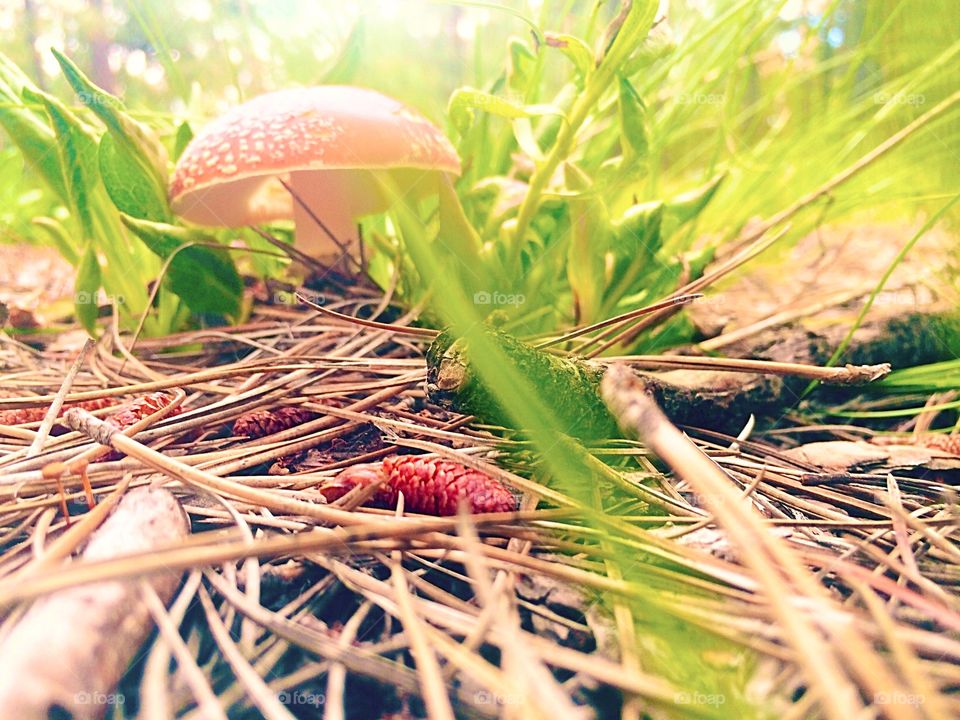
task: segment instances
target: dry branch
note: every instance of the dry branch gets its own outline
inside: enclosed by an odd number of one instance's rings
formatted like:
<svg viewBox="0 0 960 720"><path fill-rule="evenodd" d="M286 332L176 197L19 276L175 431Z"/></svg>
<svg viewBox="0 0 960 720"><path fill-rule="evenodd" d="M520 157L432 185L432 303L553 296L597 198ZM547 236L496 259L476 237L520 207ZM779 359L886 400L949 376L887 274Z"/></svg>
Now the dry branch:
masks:
<svg viewBox="0 0 960 720"><path fill-rule="evenodd" d="M26 720L47 718L51 709L61 707L79 719L102 717L111 704L122 704L123 698L112 691L153 625L136 581L107 581L70 588L36 600L0 645L0 703L4 716ZM103 560L171 544L189 533L187 518L176 499L167 490L147 487L131 490L91 539L83 555L84 561ZM149 581L159 597L169 600L180 581L180 572L155 573Z"/></svg>

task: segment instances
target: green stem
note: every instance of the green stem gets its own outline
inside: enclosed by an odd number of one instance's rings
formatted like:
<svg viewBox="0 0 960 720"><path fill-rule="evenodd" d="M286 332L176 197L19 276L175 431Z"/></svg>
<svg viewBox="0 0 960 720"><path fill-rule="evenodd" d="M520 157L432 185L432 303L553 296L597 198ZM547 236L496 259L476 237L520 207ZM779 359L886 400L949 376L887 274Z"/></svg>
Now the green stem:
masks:
<svg viewBox="0 0 960 720"><path fill-rule="evenodd" d="M543 192L559 164L568 157L577 132L585 120L599 96L609 83L612 74L606 72L607 77L604 83L588 81L585 93L576 101L551 150L541 166L537 168L531 178L528 191L519 210L511 250L510 268L519 268L524 236L537 209ZM591 77L595 79L600 75L600 69Z"/></svg>
<svg viewBox="0 0 960 720"><path fill-rule="evenodd" d="M568 117L543 164L538 167L531 178L528 191L518 212L517 223L510 252L510 267L519 271L524 237L539 206L543 192L560 163L569 157L577 133L616 75L623 63L636 47L635 40L642 39L652 21L656 4L648 2L649 8L634 9L622 24L614 41L597 67L585 80L584 91L574 104Z"/></svg>

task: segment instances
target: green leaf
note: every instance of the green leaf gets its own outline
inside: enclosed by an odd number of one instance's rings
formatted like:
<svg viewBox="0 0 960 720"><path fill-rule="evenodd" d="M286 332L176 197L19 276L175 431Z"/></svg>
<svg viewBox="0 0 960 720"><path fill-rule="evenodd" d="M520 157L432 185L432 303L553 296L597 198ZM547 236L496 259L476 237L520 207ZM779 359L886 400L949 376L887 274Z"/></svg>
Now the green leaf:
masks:
<svg viewBox="0 0 960 720"><path fill-rule="evenodd" d="M92 130L58 100L46 93L24 89L24 99L40 104L46 109L57 140L56 147L59 155L67 201L72 213L78 219L85 239L90 240L94 238L93 201L90 196L98 184L98 173L96 165L97 149L97 139Z"/></svg>
<svg viewBox="0 0 960 720"><path fill-rule="evenodd" d="M454 91L449 100L447 112L451 121L460 133L464 134L469 128L474 116L474 112L478 110L512 120L547 115L555 115L564 116L563 111L555 106L546 104L528 105L517 104L507 99L471 88L464 87Z"/></svg>
<svg viewBox="0 0 960 720"><path fill-rule="evenodd" d="M113 142L113 146L108 152L106 160L101 159L101 169L104 162L113 165L110 175L113 181L122 180L128 182L139 175L137 181L137 194L142 195L141 208L118 208L142 218L158 221L167 221L173 219L167 204L167 158L165 149L151 130L131 117L120 100L92 83L70 59L53 49L54 54L66 78L82 102L105 124ZM115 195L108 184L108 190L113 200Z"/></svg>
<svg viewBox="0 0 960 720"><path fill-rule="evenodd" d="M607 31L607 37L612 38L607 45L607 49L602 62L607 68L620 70L624 61L636 50L641 47L643 41L650 31L656 16L659 0L632 0L627 8L625 16L622 12L611 24Z"/></svg>
<svg viewBox="0 0 960 720"><path fill-rule="evenodd" d="M470 292L484 288L486 279L480 259L482 241L478 233L468 220L450 179L444 175L439 182L439 226L437 241L442 248L452 256L451 260L460 271L459 273Z"/></svg>
<svg viewBox="0 0 960 720"><path fill-rule="evenodd" d="M517 118L510 123L518 146L521 150L531 158L536 161L542 160L544 156L542 151L534 135L532 124L529 118Z"/></svg>
<svg viewBox="0 0 960 720"><path fill-rule="evenodd" d="M78 244L92 243L109 270L101 279L108 293L125 297L124 310L129 313L140 313L146 306L146 283L155 270L155 261L141 246L132 244L125 235L118 214L101 181L98 163L98 136L91 128L57 99L45 93L31 91L25 87L24 98L46 109L57 140L56 149L62 170L68 208L73 219L80 227L72 231L84 241Z"/></svg>
<svg viewBox="0 0 960 720"><path fill-rule="evenodd" d="M228 252L224 249L205 247L196 243L209 243L211 239L200 231L157 222L153 222L122 215L123 223L141 239L156 255L165 260L171 258L167 277L171 288L187 305L194 313L207 312L218 313L236 317L240 311L243 286L242 281Z"/></svg>
<svg viewBox="0 0 960 720"><path fill-rule="evenodd" d="M619 95L618 102L624 158L627 162L646 157L648 150L648 140L646 124L646 109L641 97L627 78L621 77L619 81Z"/></svg>
<svg viewBox="0 0 960 720"><path fill-rule="evenodd" d="M713 198L725 178L725 174L721 174L704 185L682 194L676 196L667 202L668 213L678 225L683 224L697 217Z"/></svg>
<svg viewBox="0 0 960 720"><path fill-rule="evenodd" d="M642 70L665 58L670 54L675 51L677 47L667 23L660 23L650 31L646 39L630 58L623 68L623 74L628 77L632 77Z"/></svg>
<svg viewBox="0 0 960 720"><path fill-rule="evenodd" d="M42 229L49 236L52 243L63 257L73 266L77 265L80 257L74 243L71 239L68 232L58 220L48 217L34 217L31 222L37 227Z"/></svg>
<svg viewBox="0 0 960 720"><path fill-rule="evenodd" d="M91 336L95 335L96 323L98 316L98 296L101 285L101 270L93 245L87 244L77 269L75 284L75 311L77 319Z"/></svg>
<svg viewBox="0 0 960 720"><path fill-rule="evenodd" d="M545 35L546 46L557 49L567 57L575 66L577 73L577 85L582 89L586 80L594 68L594 58L590 47L581 39L572 35L548 32Z"/></svg>
<svg viewBox="0 0 960 720"><path fill-rule="evenodd" d="M614 229L617 247L627 255L640 254L652 257L659 249L660 229L665 209L664 203L660 201L653 201L632 205L614 224Z"/></svg>
<svg viewBox="0 0 960 720"><path fill-rule="evenodd" d="M652 260L661 247L662 241L661 228L665 207L661 201L656 201L637 204L628 209L621 218L613 223L613 238L611 244L613 261L606 281L605 310L612 310L627 294L646 289Z"/></svg>
<svg viewBox="0 0 960 720"><path fill-rule="evenodd" d="M191 126L187 121L183 121L178 125L176 133L174 148L173 159L177 160L185 149L194 136Z"/></svg>
<svg viewBox="0 0 960 720"><path fill-rule="evenodd" d="M522 39L515 37L511 37L508 42L509 56L509 66L507 76L507 84L513 90L520 93L525 93L536 65L536 56Z"/></svg>
<svg viewBox="0 0 960 720"><path fill-rule="evenodd" d="M101 139L99 149L99 168L102 181L112 201L121 212L142 219L160 222L166 222L172 220L166 197L156 195L156 186L148 176L144 174L142 165L125 147L118 144L113 134L107 133Z"/></svg>
<svg viewBox="0 0 960 720"><path fill-rule="evenodd" d="M474 261L479 253L482 242L480 236L468 220L450 179L445 175L440 178L439 185L439 240L454 253L466 262Z"/></svg>
<svg viewBox="0 0 960 720"><path fill-rule="evenodd" d="M37 170L43 179L64 203L68 200L59 159L56 137L43 110L29 107L23 101L23 90L39 91L9 58L0 53L0 123L28 162Z"/></svg>

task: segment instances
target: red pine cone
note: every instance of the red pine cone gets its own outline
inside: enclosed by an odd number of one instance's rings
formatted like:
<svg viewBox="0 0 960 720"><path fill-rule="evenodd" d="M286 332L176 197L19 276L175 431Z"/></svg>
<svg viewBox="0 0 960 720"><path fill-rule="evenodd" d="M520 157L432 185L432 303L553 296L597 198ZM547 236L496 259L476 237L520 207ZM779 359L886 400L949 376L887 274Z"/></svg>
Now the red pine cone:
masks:
<svg viewBox="0 0 960 720"><path fill-rule="evenodd" d="M243 414L236 419L233 426L233 435L238 436L247 436L251 438L258 438L274 434L317 418L318 414L312 411L293 406L287 406L272 410L254 410Z"/></svg>
<svg viewBox="0 0 960 720"><path fill-rule="evenodd" d="M111 415L104 421L122 431L130 427L145 418L163 409L172 402L173 397L163 392L155 392L140 397L124 405L116 412ZM176 415L182 412L182 407L177 407L168 416Z"/></svg>
<svg viewBox="0 0 960 720"><path fill-rule="evenodd" d="M161 391L151 393L137 398L123 405L114 413L105 419L105 423L111 425L121 432L132 426L141 420L163 409L173 401L173 396ZM102 457L102 461L116 460L123 457L122 453L113 450ZM173 416L182 412L182 406L177 406L167 417Z"/></svg>
<svg viewBox="0 0 960 720"><path fill-rule="evenodd" d="M924 447L938 450L960 456L960 434L927 433L916 441Z"/></svg>
<svg viewBox="0 0 960 720"><path fill-rule="evenodd" d="M346 469L319 489L329 503L338 499L357 486L365 486L383 477L382 483L368 504L378 507L395 508L399 493L403 492L405 509L413 512L443 516L456 515L460 499L466 499L470 513L510 512L516 510L518 502L510 490L499 481L487 474L450 461L419 456L392 456L377 464L357 465Z"/></svg>
<svg viewBox="0 0 960 720"><path fill-rule="evenodd" d="M0 411L0 425L17 425L42 421L47 411L48 407L38 407L34 408L23 408ZM61 409L60 416L68 410L75 407L90 411L102 409L116 404L116 400L112 398L99 398L96 399L64 404Z"/></svg>

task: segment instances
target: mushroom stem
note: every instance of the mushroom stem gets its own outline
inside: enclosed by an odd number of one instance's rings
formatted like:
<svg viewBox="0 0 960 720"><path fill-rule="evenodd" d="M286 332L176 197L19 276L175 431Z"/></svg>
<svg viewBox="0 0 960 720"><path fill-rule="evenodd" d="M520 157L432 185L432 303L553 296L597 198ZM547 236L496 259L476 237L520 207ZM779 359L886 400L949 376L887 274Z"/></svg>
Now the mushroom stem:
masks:
<svg viewBox="0 0 960 720"><path fill-rule="evenodd" d="M294 200L295 247L329 267L340 270L354 270L357 266L358 236L355 219L356 195L369 190L350 178L349 173L341 171L329 171L325 173L291 172L289 187Z"/></svg>

